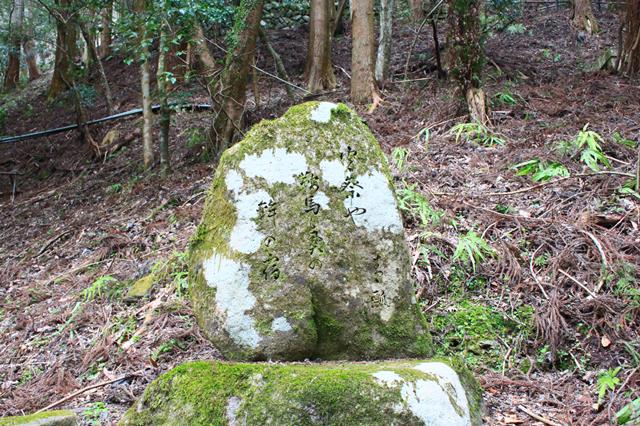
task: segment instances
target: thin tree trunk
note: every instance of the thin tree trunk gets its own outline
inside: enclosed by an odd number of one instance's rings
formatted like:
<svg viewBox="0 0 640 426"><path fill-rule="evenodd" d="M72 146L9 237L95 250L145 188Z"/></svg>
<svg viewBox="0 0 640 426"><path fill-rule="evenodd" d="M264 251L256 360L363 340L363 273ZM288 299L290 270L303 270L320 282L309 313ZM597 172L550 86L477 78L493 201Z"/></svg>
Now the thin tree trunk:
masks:
<svg viewBox="0 0 640 426"><path fill-rule="evenodd" d="M590 35L598 31L598 24L592 10L591 0L574 0L573 19L573 24L577 29L586 31ZM630 0L628 1L632 2L635 0Z"/></svg>
<svg viewBox="0 0 640 426"><path fill-rule="evenodd" d="M378 83L382 86L387 79L389 74L390 54L392 39L393 16L395 0L380 0L380 25L378 45L377 55L375 69L375 77Z"/></svg>
<svg viewBox="0 0 640 426"><path fill-rule="evenodd" d="M77 33L75 24L72 20L72 15L69 9L71 4L69 0L56 0L56 6L58 13L56 17L56 22L57 32L54 70L47 96L49 100L55 99L60 93L69 88L73 81L72 77L73 65L73 61L77 53L76 44Z"/></svg>
<svg viewBox="0 0 640 426"><path fill-rule="evenodd" d="M261 40L269 52L273 59L276 67L276 72L278 77L284 80L289 81L290 79L285 68L282 60L279 54L275 50L269 40L264 30L260 26L259 31L259 35ZM293 101L294 97L291 87L288 85L284 85L289 99Z"/></svg>
<svg viewBox="0 0 640 426"><path fill-rule="evenodd" d="M140 66L142 101L143 113L143 128L142 132L143 142L143 160L144 168L148 170L153 166L154 156L153 150L152 127L152 115L150 87L150 76L149 49L145 45L142 49L142 53L144 57L140 65Z"/></svg>
<svg viewBox="0 0 640 426"><path fill-rule="evenodd" d="M113 12L113 5L112 1L109 1L106 6L102 9L101 14L101 20L100 43L100 58L105 58L111 54L111 49L112 37L111 28Z"/></svg>
<svg viewBox="0 0 640 426"><path fill-rule="evenodd" d="M164 25L161 30L159 48L158 64L156 77L158 94L160 105L160 132L159 136L160 162L162 176L166 176L171 173L171 166L169 146L169 136L171 116L171 112L168 101L168 86L169 82L166 75L167 61L167 29Z"/></svg>
<svg viewBox="0 0 640 426"><path fill-rule="evenodd" d="M437 18L431 18L432 33L434 42L434 48L436 60L438 77L439 79L443 79L447 76L442 66L440 47L437 24Z"/></svg>
<svg viewBox="0 0 640 426"><path fill-rule="evenodd" d="M149 46L146 39L147 33L144 19L142 19L139 28L141 51L140 49L141 57L140 70L143 119L142 139L143 145L143 165L146 170L150 169L153 165L154 159L152 129L153 117L152 115L150 85L150 57ZM135 0L134 7L134 13L141 15L145 13L146 9L146 0Z"/></svg>
<svg viewBox="0 0 640 426"><path fill-rule="evenodd" d="M113 112L114 108L113 107L112 95L107 77L97 49L93 40L90 36L85 23L81 23L80 28L84 39L87 46L91 51L90 55L93 59L97 67L103 89L108 112L110 116Z"/></svg>
<svg viewBox="0 0 640 426"><path fill-rule="evenodd" d="M27 24L23 41L23 51L25 56L25 60L28 69L29 81L33 81L41 76L39 68L37 64L37 60L33 30L34 25L32 22L32 4L27 4L25 7L25 20Z"/></svg>
<svg viewBox="0 0 640 426"><path fill-rule="evenodd" d="M319 92L325 89L334 89L336 82L331 61L331 30L330 7L332 7L330 0L311 0L310 19L310 28L305 73L308 84L308 90L313 93Z"/></svg>
<svg viewBox="0 0 640 426"><path fill-rule="evenodd" d="M29 77L29 82L39 78L41 75L39 68L37 64L35 48L35 41L30 38L23 41L23 49L25 57L25 61L27 65Z"/></svg>
<svg viewBox="0 0 640 426"><path fill-rule="evenodd" d="M236 130L241 128L241 124L244 108L249 69L253 61L257 35L263 9L264 0L242 0L239 7L230 39L234 41L229 44L224 69L220 81L219 88L214 95L214 102L218 108L217 115L214 122L211 135L214 157L218 158L222 153L232 142Z"/></svg>
<svg viewBox="0 0 640 426"><path fill-rule="evenodd" d="M374 78L374 53L375 45L374 41L373 8L373 0L352 0L352 56L351 97L354 104L364 104L372 102L378 96Z"/></svg>
<svg viewBox="0 0 640 426"><path fill-rule="evenodd" d="M458 90L465 99L467 107L471 120L484 124L488 123L485 97L482 87L482 70L484 63L484 46L482 40L482 29L480 19L480 12L482 8L482 0L469 0L465 1L449 0L449 12L448 16L449 26L448 40L449 50L449 59L451 74L458 86Z"/></svg>
<svg viewBox="0 0 640 426"><path fill-rule="evenodd" d="M627 9L623 24L626 29L626 33L619 57L619 71L629 75L635 75L640 74L640 2L636 0L629 0L627 3Z"/></svg>
<svg viewBox="0 0 640 426"><path fill-rule="evenodd" d="M23 35L24 11L24 4L23 0L14 0L10 20L9 43L9 50L7 66L4 78L4 88L7 90L14 89L19 82L20 74L21 48L21 43Z"/></svg>
<svg viewBox="0 0 640 426"><path fill-rule="evenodd" d="M346 7L347 0L340 0L333 18L332 35L341 34L344 32L344 28L343 19L344 11Z"/></svg>

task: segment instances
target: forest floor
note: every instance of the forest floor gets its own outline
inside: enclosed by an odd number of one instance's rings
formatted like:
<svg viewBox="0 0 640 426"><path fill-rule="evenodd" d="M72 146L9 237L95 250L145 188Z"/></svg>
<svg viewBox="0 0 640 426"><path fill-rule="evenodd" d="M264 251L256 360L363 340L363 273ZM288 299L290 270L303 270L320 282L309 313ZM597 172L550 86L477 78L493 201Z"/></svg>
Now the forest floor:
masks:
<svg viewBox="0 0 640 426"><path fill-rule="evenodd" d="M542 424L531 415L543 416L549 424L596 425L614 423L616 411L640 395L638 315L640 300L636 279L640 265L640 203L632 191L622 189L635 171L636 152L631 141L640 141L640 82L591 69L606 48L616 49L618 19L613 12L598 13L603 31L581 42L568 24L568 11L528 11L523 31L495 33L487 42L486 90L492 105L492 134L502 142L489 147L451 134L452 126L463 122L456 98L433 70L433 42L425 30L415 48L407 78L420 81L389 84L383 90L384 102L371 114L360 111L394 165L398 194L404 208L407 237L413 253L419 300L432 324L442 330L435 338L439 354L459 354L472 366L485 390L487 425ZM75 131L0 147L0 171L18 171L15 201L10 180L0 175L0 368L0 415L18 415L40 409L86 386L109 381L58 405L76 410L87 424L113 424L157 375L186 360L220 358L197 329L186 295L185 250L198 221L215 166L202 159L202 143L211 119L207 113L176 113L172 121L173 174L166 178L141 169L140 119L131 119L91 128L98 141L114 127L130 143L100 161L92 160ZM76 121L70 98L47 104L45 77L3 101L8 111L4 133L10 135L56 127ZM612 167L595 174L575 155L559 153L558 142L573 140L586 125L603 137L601 145ZM249 124L281 115L292 103L276 80L259 76L259 106L251 93L246 117ZM302 30L269 32L293 80L301 86L307 37ZM114 58L105 64L119 112L138 107L138 74ZM333 54L339 90L321 99L337 101L348 100L349 37L337 37ZM537 183L516 174L513 165L535 159L546 165L561 162L570 176ZM397 28L392 66L394 80L404 80L404 64L415 30L404 24ZM160 282L142 299L125 298L128 285L153 271ZM92 117L107 115L100 93L88 87L83 96ZM180 98L195 102L209 101L204 87L194 82L179 87ZM614 385L596 409L600 377L608 377ZM273 71L273 63L261 45L258 66ZM463 244L477 254L473 262L455 250Z"/></svg>

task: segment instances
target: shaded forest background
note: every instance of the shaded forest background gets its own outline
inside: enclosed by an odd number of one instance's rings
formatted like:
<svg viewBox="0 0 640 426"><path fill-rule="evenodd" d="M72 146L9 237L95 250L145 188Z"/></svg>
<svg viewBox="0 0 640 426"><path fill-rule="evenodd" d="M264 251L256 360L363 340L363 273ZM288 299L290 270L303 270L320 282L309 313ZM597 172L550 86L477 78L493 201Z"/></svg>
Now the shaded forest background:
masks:
<svg viewBox="0 0 640 426"><path fill-rule="evenodd" d="M184 360L221 357L200 334L189 307L185 258L219 154L259 120L278 117L291 105L307 100L345 102L356 107L389 156L412 255L418 299L433 328L439 355L460 355L472 366L486 391L487 424L536 424L527 410L559 424L604 424L628 421L640 404L640 337L638 333L640 252L638 159L640 135L640 7L637 1L526 2L459 0L432 2L305 2L145 1L103 2L0 0L0 66L3 88L0 98L0 135L10 136L78 123L79 129L0 146L0 415L34 412L88 385L111 382L60 404L79 410L87 424L114 424L151 380ZM94 126L83 126L86 121L141 107L144 114ZM211 110L195 113L180 106L209 103ZM131 290L152 283L140 295Z"/></svg>

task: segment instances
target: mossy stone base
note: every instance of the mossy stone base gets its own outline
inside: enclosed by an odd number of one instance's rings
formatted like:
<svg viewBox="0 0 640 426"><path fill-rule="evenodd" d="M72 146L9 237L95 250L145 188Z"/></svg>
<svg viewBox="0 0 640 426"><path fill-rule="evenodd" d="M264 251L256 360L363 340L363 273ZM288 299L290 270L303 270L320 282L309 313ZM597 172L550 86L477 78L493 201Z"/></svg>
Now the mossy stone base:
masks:
<svg viewBox="0 0 640 426"><path fill-rule="evenodd" d="M119 424L123 426L162 425L265 425L291 426L312 425L360 426L417 425L448 426L481 425L481 389L467 370L458 362L444 359L429 361L414 360L364 363L278 364L255 363L249 364L199 361L183 364L161 376L148 386L140 400L127 412Z"/></svg>
<svg viewBox="0 0 640 426"><path fill-rule="evenodd" d="M431 356L431 340L414 298L414 287L410 276L411 262L387 161L372 133L355 113L342 104L310 102L290 108L282 118L255 124L242 141L224 153L217 168L204 210L202 221L190 245L190 289L195 314L205 334L228 360L375 359Z"/></svg>
<svg viewBox="0 0 640 426"><path fill-rule="evenodd" d="M57 410L53 411L47 411L40 413L23 416L17 416L0 418L0 426L75 426L79 424L77 416L73 411L67 410Z"/></svg>

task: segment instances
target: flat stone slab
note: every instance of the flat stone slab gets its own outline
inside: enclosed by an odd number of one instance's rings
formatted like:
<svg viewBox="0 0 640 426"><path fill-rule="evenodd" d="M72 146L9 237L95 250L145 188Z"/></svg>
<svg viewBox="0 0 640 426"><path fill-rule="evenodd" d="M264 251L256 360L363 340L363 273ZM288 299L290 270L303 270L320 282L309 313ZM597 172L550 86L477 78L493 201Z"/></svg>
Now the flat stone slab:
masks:
<svg viewBox="0 0 640 426"><path fill-rule="evenodd" d="M310 102L290 108L282 118L255 124L242 141L224 153L217 168L204 210L202 221L190 245L190 288L195 314L205 334L228 360L373 359L430 356L431 340L414 298L414 286L410 277L411 261L386 157L369 129L355 113L342 104Z"/></svg>
<svg viewBox="0 0 640 426"><path fill-rule="evenodd" d="M363 363L289 363L257 363L249 364L200 361L183 364L161 376L149 385L140 399L124 416L119 424L123 426L152 425L268 425L288 426L311 425L360 425L377 426L400 425L461 426L482 425L481 389L469 372L456 361L446 360L412 360Z"/></svg>
<svg viewBox="0 0 640 426"><path fill-rule="evenodd" d="M55 410L53 411L46 411L41 413L22 416L17 416L0 418L0 426L75 426L80 424L75 413L69 410Z"/></svg>

